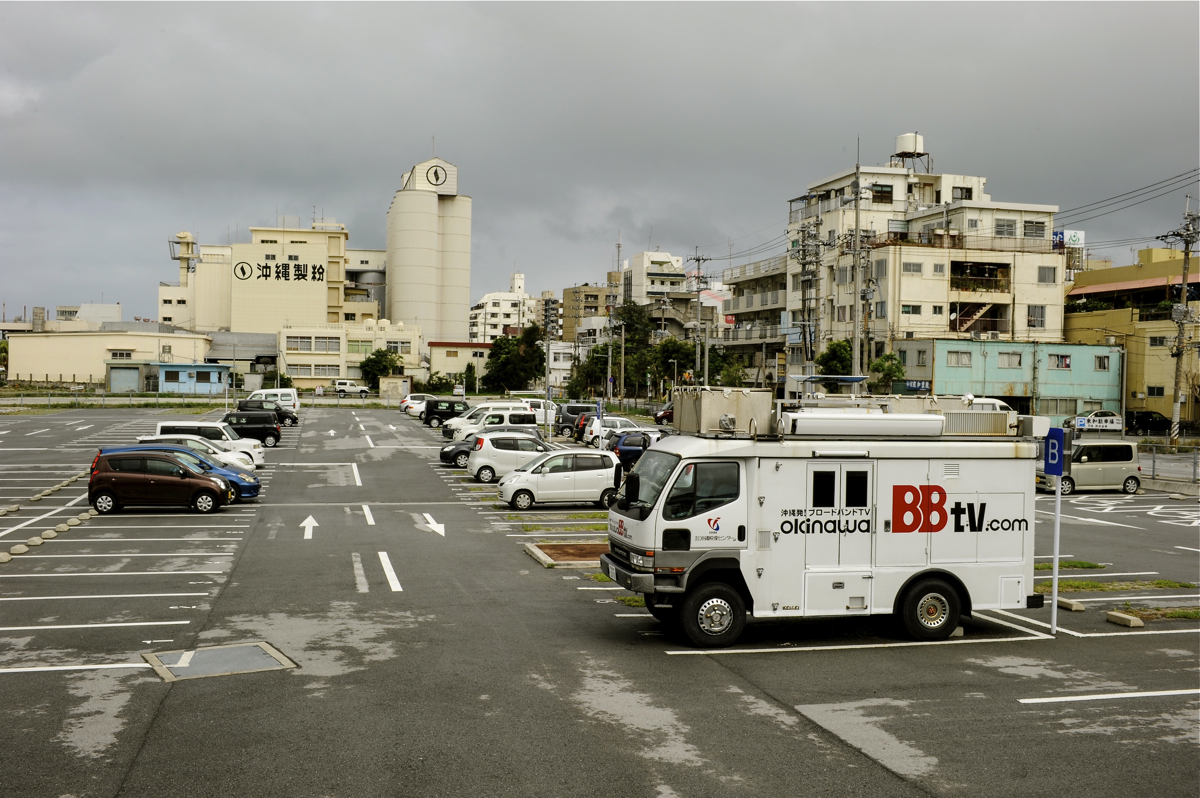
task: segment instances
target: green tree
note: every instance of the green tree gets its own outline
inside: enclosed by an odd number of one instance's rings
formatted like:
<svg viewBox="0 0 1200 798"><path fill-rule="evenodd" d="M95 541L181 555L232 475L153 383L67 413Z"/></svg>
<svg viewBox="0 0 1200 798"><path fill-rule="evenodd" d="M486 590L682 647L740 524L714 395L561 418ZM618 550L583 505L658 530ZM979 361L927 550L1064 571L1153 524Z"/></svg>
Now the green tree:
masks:
<svg viewBox="0 0 1200 798"><path fill-rule="evenodd" d="M454 384L454 380L435 371L432 372L428 381L424 383L422 387L425 392L436 394L448 394L452 392Z"/></svg>
<svg viewBox="0 0 1200 798"><path fill-rule="evenodd" d="M371 390L376 392L379 388L380 378L391 375L399 365L399 359L397 354L386 349L376 349L363 359L359 366L364 379Z"/></svg>
<svg viewBox="0 0 1200 798"><path fill-rule="evenodd" d="M877 389L883 393L890 393L893 381L903 380L905 376L905 370L895 353L886 353L869 365L869 371L878 374Z"/></svg>
<svg viewBox="0 0 1200 798"><path fill-rule="evenodd" d="M485 388L492 391L515 390L525 390L538 378L545 374L545 353L539 344L543 337L541 328L535 324L527 328L517 337L503 336L495 340L489 353L487 369L482 379Z"/></svg>
<svg viewBox="0 0 1200 798"><path fill-rule="evenodd" d="M623 324L625 329L626 348L640 349L649 346L650 338L654 329L654 325L647 309L631 301L627 301L613 312L613 322ZM619 332L616 339L619 340Z"/></svg>
<svg viewBox="0 0 1200 798"><path fill-rule="evenodd" d="M853 346L847 338L842 340L831 342L826 348L815 360L819 374L824 375L850 376L853 366ZM828 381L824 383L828 392L833 393L839 389L839 383L835 381Z"/></svg>
<svg viewBox="0 0 1200 798"><path fill-rule="evenodd" d="M732 387L741 387L745 379L745 369L740 363L734 360L730 359L724 366L720 374L721 385Z"/></svg>
<svg viewBox="0 0 1200 798"><path fill-rule="evenodd" d="M476 382L476 370L473 362L467 365L462 375L462 383L465 387L465 390L470 392L475 391L477 387Z"/></svg>
<svg viewBox="0 0 1200 798"><path fill-rule="evenodd" d="M272 369L264 373L263 388L271 388L275 387L282 388L293 388L293 382L287 373L281 373L274 369Z"/></svg>
<svg viewBox="0 0 1200 798"><path fill-rule="evenodd" d="M9 341L6 339L0 339L0 367L7 369L9 357Z"/></svg>

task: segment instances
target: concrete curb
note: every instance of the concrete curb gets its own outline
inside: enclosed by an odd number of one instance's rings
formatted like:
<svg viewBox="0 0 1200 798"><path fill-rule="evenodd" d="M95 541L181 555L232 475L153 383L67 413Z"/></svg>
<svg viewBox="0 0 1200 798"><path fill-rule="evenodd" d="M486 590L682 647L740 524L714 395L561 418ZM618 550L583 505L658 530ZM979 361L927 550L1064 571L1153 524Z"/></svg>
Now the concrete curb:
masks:
<svg viewBox="0 0 1200 798"><path fill-rule="evenodd" d="M1153 479L1146 477L1141 480L1142 489L1161 491L1171 494L1181 494L1188 498L1195 499L1200 498L1200 484L1179 480Z"/></svg>
<svg viewBox="0 0 1200 798"><path fill-rule="evenodd" d="M52 539L56 538L59 534L54 530L46 530L39 534L43 540Z"/></svg>
<svg viewBox="0 0 1200 798"><path fill-rule="evenodd" d="M1131 628L1137 628L1144 627L1144 622L1137 617L1116 611L1110 611L1106 613L1106 621Z"/></svg>
<svg viewBox="0 0 1200 798"><path fill-rule="evenodd" d="M22 554L27 553L29 549L26 545L22 544L16 544L11 547L9 551L13 555L18 555Z"/></svg>
<svg viewBox="0 0 1200 798"><path fill-rule="evenodd" d="M524 544L525 552L545 568L597 569L598 565L598 561L555 561L545 554L536 544L530 543Z"/></svg>
<svg viewBox="0 0 1200 798"><path fill-rule="evenodd" d="M10 553L6 552L0 552L0 563L5 563L11 561L13 557Z"/></svg>
<svg viewBox="0 0 1200 798"><path fill-rule="evenodd" d="M1060 596L1057 603L1059 607L1074 612L1081 612L1086 610L1085 604L1066 598Z"/></svg>

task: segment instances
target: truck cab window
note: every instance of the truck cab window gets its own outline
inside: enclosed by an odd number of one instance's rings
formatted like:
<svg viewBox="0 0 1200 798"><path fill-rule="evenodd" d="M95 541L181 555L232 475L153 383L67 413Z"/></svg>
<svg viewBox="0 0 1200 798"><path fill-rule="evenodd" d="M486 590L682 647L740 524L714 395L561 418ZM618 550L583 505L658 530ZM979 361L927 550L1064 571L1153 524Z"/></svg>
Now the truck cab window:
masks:
<svg viewBox="0 0 1200 798"><path fill-rule="evenodd" d="M831 508L836 506L836 471L813 471L812 476L812 501L811 506L815 508Z"/></svg>
<svg viewBox="0 0 1200 798"><path fill-rule="evenodd" d="M739 495L739 472L737 463L700 463L687 465L677 479L665 503L663 514L666 520L681 520L705 513L736 500Z"/></svg>

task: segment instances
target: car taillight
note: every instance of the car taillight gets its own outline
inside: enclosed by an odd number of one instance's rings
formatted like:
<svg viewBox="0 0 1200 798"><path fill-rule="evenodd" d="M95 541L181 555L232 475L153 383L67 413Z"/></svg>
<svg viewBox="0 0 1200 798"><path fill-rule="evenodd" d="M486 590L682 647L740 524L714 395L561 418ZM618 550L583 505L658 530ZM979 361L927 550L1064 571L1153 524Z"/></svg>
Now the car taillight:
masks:
<svg viewBox="0 0 1200 798"><path fill-rule="evenodd" d="M476 451L482 450L484 439L478 437L475 442L474 449Z"/></svg>

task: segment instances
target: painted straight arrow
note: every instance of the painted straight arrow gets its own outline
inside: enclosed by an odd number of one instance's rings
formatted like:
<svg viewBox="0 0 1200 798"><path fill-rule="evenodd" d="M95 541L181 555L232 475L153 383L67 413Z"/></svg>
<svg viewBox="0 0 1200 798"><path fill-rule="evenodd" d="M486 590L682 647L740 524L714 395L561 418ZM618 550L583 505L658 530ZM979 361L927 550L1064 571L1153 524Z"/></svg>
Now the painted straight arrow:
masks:
<svg viewBox="0 0 1200 798"><path fill-rule="evenodd" d="M319 525L310 514L299 526L303 527L305 531L304 534L304 539L312 539L312 528Z"/></svg>
<svg viewBox="0 0 1200 798"><path fill-rule="evenodd" d="M328 433L329 436L333 436L336 434L334 430L329 430Z"/></svg>
<svg viewBox="0 0 1200 798"><path fill-rule="evenodd" d="M424 513L423 515L429 527L443 537L445 536L445 526L435 522L434 518L429 513Z"/></svg>

